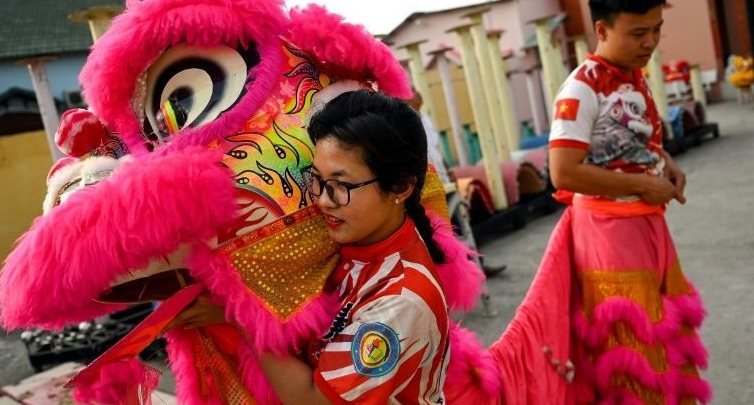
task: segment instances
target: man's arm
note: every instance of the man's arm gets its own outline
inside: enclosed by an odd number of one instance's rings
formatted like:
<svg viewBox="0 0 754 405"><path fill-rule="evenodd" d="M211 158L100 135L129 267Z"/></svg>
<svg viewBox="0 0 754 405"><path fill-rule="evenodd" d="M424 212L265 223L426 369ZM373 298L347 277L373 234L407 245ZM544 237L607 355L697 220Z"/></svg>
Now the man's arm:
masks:
<svg viewBox="0 0 754 405"><path fill-rule="evenodd" d="M682 187L678 188L668 178L637 173L620 173L584 163L588 151L584 149L565 147L554 147L549 150L550 174L553 184L557 188L583 194L616 198L632 195L636 195L649 204L656 205L664 204L675 198L681 202L685 202L682 192ZM671 158L668 163L678 170ZM683 181L685 185L685 176Z"/></svg>

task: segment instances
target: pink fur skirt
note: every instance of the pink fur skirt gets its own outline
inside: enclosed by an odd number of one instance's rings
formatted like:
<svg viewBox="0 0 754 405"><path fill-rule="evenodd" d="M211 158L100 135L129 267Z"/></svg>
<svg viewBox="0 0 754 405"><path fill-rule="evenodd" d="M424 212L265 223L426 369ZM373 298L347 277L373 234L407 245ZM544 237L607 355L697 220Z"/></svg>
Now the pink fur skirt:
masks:
<svg viewBox="0 0 754 405"><path fill-rule="evenodd" d="M559 231L570 231L573 239L572 264L573 272L571 320L575 339L573 347L576 366L575 381L577 403L614 404L695 404L699 401L706 403L711 400L712 392L710 385L700 377L698 370L707 368L707 353L697 333L705 314L700 296L683 274L671 236L662 213L639 215L611 215L577 206L570 207L571 227L559 227Z"/></svg>

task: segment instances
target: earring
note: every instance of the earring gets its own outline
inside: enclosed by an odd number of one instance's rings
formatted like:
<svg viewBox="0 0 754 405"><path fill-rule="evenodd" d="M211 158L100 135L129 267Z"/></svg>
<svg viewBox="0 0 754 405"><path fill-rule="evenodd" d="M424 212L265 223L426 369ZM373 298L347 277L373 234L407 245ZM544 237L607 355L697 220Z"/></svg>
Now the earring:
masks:
<svg viewBox="0 0 754 405"><path fill-rule="evenodd" d="M395 198L394 203L395 205L399 205L400 204L400 200L397 198Z"/></svg>

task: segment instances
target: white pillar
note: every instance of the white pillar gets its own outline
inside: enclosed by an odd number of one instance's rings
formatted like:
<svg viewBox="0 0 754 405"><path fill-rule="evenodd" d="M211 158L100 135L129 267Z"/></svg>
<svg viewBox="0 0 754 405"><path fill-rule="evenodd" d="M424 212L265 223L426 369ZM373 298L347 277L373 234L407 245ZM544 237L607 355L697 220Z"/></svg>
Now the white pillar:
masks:
<svg viewBox="0 0 754 405"><path fill-rule="evenodd" d="M578 64L579 64L585 61L589 52L588 47L587 41L585 36L579 36L574 39L574 47Z"/></svg>
<svg viewBox="0 0 754 405"><path fill-rule="evenodd" d="M690 68L690 79L692 87L693 96L696 101L700 102L703 106L707 106L707 99L701 73L701 67L697 64L693 64Z"/></svg>
<svg viewBox="0 0 754 405"><path fill-rule="evenodd" d="M543 134L545 131L543 123L549 124L549 120L542 120L542 108L539 88L536 84L533 76L536 72L532 69L530 69L525 72L526 76L526 84L529 97L530 108L532 112L532 117L534 130L537 135Z"/></svg>
<svg viewBox="0 0 754 405"><path fill-rule="evenodd" d="M95 6L75 12L69 15L69 20L73 22L87 23L90 29L90 33L94 42L96 42L108 29L113 18L117 15L122 12L123 8L119 6L111 5L105 6Z"/></svg>
<svg viewBox="0 0 754 405"><path fill-rule="evenodd" d="M500 103L500 109L507 138L507 145L510 152L519 150L520 141L519 130L515 112L513 105L513 98L508 75L508 70L507 61L505 61L500 52L499 45L500 38L504 31L502 30L493 30L487 32L487 42L492 64L498 99Z"/></svg>
<svg viewBox="0 0 754 405"><path fill-rule="evenodd" d="M403 46L409 55L409 67L410 73L414 86L422 96L423 102L421 109L422 111L434 124L435 122L434 116L435 112L434 104L429 90L429 86L426 77L422 55L419 48L420 44L427 42L426 40L412 43Z"/></svg>
<svg viewBox="0 0 754 405"><path fill-rule="evenodd" d="M484 94L493 131L493 136L497 152L498 159L502 162L510 161L511 157L510 149L507 143L504 124L501 111L501 106L493 73L493 67L487 44L486 32L482 24L482 14L488 10L474 12L466 15L472 22L470 31L475 52L479 64Z"/></svg>
<svg viewBox="0 0 754 405"><path fill-rule="evenodd" d="M560 85L558 72L553 64L554 59L552 55L555 51L549 28L549 23L550 17L544 17L534 21L536 36L538 44L538 49L544 75L546 102L548 105L552 105Z"/></svg>
<svg viewBox="0 0 754 405"><path fill-rule="evenodd" d="M561 42L553 40L553 49L550 55L552 62L553 71L556 84L556 93L560 86L565 80L567 76L566 73L566 68L563 57L563 48Z"/></svg>
<svg viewBox="0 0 754 405"><path fill-rule="evenodd" d="M648 64L649 72L649 85L660 116L665 124L670 140L674 137L672 125L668 125L669 115L669 107L666 89L664 81L664 75L661 64L661 52L659 48L656 48L651 57Z"/></svg>
<svg viewBox="0 0 754 405"><path fill-rule="evenodd" d="M22 61L26 64L30 74L44 128L47 138L48 144L53 162L65 156L58 148L54 140L55 134L59 125L59 115L51 91L46 69L46 62L52 58L39 58L29 59Z"/></svg>
<svg viewBox="0 0 754 405"><path fill-rule="evenodd" d="M495 210L504 210L508 205L494 139L492 126L490 120L488 107L485 105L484 86L481 79L481 73L479 65L474 55L474 46L471 36L471 25L463 25L447 31L457 33L460 39L465 78L468 86L471 106L479 138L489 187Z"/></svg>
<svg viewBox="0 0 754 405"><path fill-rule="evenodd" d="M443 92L451 126L451 134L455 148L458 165L463 166L469 165L468 153L466 147L464 132L461 123L457 105L457 101L454 86L449 67L448 59L445 53L452 48L443 48L429 53L435 56L438 70L442 84Z"/></svg>

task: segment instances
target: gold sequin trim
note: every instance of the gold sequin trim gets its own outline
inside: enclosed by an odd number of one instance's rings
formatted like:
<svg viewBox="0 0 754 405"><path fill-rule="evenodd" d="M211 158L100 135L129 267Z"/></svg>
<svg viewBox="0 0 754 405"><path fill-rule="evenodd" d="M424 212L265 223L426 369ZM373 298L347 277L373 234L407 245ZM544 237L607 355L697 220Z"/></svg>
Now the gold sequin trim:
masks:
<svg viewBox="0 0 754 405"><path fill-rule="evenodd" d="M659 275L654 271L636 270L638 271L582 271L578 273L578 278L582 287L582 301L585 315L589 321L593 321L593 313L595 308L607 299L613 297L624 297L640 305L649 316L652 322L658 322L663 318L664 314L660 292L660 284Z"/></svg>
<svg viewBox="0 0 754 405"><path fill-rule="evenodd" d="M230 255L233 265L239 272L244 283L253 294L261 299L271 313L282 321L288 320L322 292L326 279L337 263L338 257L338 247L330 238L323 218L317 210L303 209L233 241L221 249Z"/></svg>
<svg viewBox="0 0 754 405"><path fill-rule="evenodd" d="M209 379L217 390L218 396L224 400L227 405L257 405L248 389L241 383L238 372L238 366L235 361L227 357L203 331L199 331L199 340L196 341L194 351L197 370L199 375L200 391L205 400L208 400L209 388L207 384L208 376L212 378Z"/></svg>

